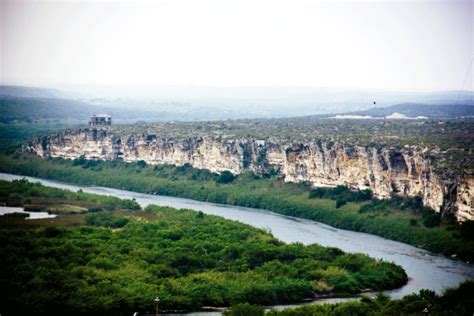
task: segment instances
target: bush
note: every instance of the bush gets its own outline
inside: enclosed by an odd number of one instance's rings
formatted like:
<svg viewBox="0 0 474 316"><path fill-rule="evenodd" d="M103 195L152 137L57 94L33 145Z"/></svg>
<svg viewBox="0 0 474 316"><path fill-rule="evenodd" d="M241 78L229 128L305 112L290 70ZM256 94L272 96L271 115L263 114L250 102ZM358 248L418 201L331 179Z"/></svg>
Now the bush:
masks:
<svg viewBox="0 0 474 316"><path fill-rule="evenodd" d="M360 213L375 212L385 212L388 206L388 201L384 200L373 199L370 203L363 205L360 207L358 212Z"/></svg>
<svg viewBox="0 0 474 316"><path fill-rule="evenodd" d="M311 190L309 194L309 198L311 199L318 198L323 198L325 193L325 191L321 188L318 188Z"/></svg>
<svg viewBox="0 0 474 316"><path fill-rule="evenodd" d="M227 171L224 171L217 177L216 182L219 183L224 184L233 182L235 179L236 178L231 172Z"/></svg>
<svg viewBox="0 0 474 316"><path fill-rule="evenodd" d="M265 314L264 310L262 306L247 304L249 303L245 303L243 304L238 304L233 306L230 310L225 312L224 315L229 316L262 316Z"/></svg>
<svg viewBox="0 0 474 316"><path fill-rule="evenodd" d="M474 240L474 221L464 221L466 222L462 222L460 226L460 231L462 238L466 239L467 240Z"/></svg>
<svg viewBox="0 0 474 316"><path fill-rule="evenodd" d="M123 227L128 224L130 220L128 218L121 216L114 215L110 213L103 212L101 213L90 214L85 217L86 223L87 225L96 226L101 226L113 228L119 228Z"/></svg>
<svg viewBox="0 0 474 316"><path fill-rule="evenodd" d="M46 205L27 204L26 204L24 206L24 211L31 212L45 212L47 207Z"/></svg>
<svg viewBox="0 0 474 316"><path fill-rule="evenodd" d="M4 218L10 219L25 219L29 217L31 215L28 213L23 213L16 212L12 213L8 213L1 216Z"/></svg>
<svg viewBox="0 0 474 316"><path fill-rule="evenodd" d="M144 160L140 160L136 163L137 167L141 168L145 168L147 165L147 164Z"/></svg>
<svg viewBox="0 0 474 316"><path fill-rule="evenodd" d="M344 205L347 204L347 200L343 198L338 198L336 201L336 208L339 208Z"/></svg>
<svg viewBox="0 0 474 316"><path fill-rule="evenodd" d="M364 201L371 200L373 197L373 192L369 189L365 189L363 190L357 191L354 195L353 201Z"/></svg>
<svg viewBox="0 0 474 316"><path fill-rule="evenodd" d="M357 191L351 191L348 187L339 185L334 188L316 188L310 191L309 196L310 199L319 198L323 198L335 200L340 199L344 199L348 202L358 202L370 200L372 199L373 195L372 191L368 189Z"/></svg>
<svg viewBox="0 0 474 316"><path fill-rule="evenodd" d="M84 165L87 161L84 155L82 155L78 158L73 160L72 162L73 166L80 166Z"/></svg>
<svg viewBox="0 0 474 316"><path fill-rule="evenodd" d="M433 213L424 217L423 224L427 227L431 228L439 226L441 221L441 215L438 213Z"/></svg>

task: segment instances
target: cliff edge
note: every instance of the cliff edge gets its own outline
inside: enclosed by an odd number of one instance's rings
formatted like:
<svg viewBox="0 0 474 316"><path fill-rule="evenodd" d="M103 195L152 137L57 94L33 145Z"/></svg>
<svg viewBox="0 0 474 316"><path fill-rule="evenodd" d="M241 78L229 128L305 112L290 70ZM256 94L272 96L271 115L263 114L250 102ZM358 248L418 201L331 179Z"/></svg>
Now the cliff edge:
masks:
<svg viewBox="0 0 474 316"><path fill-rule="evenodd" d="M182 165L187 163L196 168L207 169L213 172L220 172L227 170L235 174L251 171L257 174L275 172L287 182L299 182L306 181L315 186L328 186L345 185L354 189L371 189L377 198L388 198L394 194L404 196L421 196L423 204L439 212L454 214L458 221L474 220L474 175L466 171L454 177L447 177L433 166L432 152L428 153L427 149L414 145L406 145L402 147L378 145L352 145L345 142L316 140L312 141L294 141L280 142L270 138L238 137L231 139L215 135L174 138L146 133L119 133L107 128L86 128L75 130L66 130L53 135L36 138L24 145L23 150L46 158L60 157L67 159L76 159L83 155L86 159L112 160L119 159L128 162L144 161L149 164L163 164Z"/></svg>

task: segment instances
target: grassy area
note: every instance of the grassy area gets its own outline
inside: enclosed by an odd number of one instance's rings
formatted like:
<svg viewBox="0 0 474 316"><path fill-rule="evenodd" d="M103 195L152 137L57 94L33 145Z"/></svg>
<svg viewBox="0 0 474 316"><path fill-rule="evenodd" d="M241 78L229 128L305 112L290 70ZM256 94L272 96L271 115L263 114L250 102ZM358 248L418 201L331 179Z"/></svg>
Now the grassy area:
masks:
<svg viewBox="0 0 474 316"><path fill-rule="evenodd" d="M0 171L46 178L86 185L99 185L146 193L184 197L198 200L267 209L278 213L320 221L336 227L370 233L411 244L447 255L456 254L459 258L474 261L474 243L472 235L464 233L469 230L449 220L441 221L438 215L420 207L415 200L403 200L398 199L382 204L374 200L360 200L344 197L347 201L338 207L337 201L340 196L324 196L320 197L310 196L311 189L308 185L285 183L274 177L258 177L249 173L241 175L224 184L217 176L205 170L197 170L188 165L177 167L159 165L149 166L142 162L129 164L118 161L71 161L59 159L45 160L30 156L5 156L0 156ZM467 227L472 223L466 223L462 225Z"/></svg>
<svg viewBox="0 0 474 316"><path fill-rule="evenodd" d="M4 295L0 296L2 312L14 314L34 313L103 313L144 311L154 308L153 299L158 295L161 299L160 307L164 310L196 310L206 306L228 306L241 303L263 304L268 305L297 302L325 294L337 295L357 293L365 289L381 290L399 287L408 281L404 270L395 264L373 259L361 254L347 254L338 249L316 245L284 244L265 231L247 225L198 212L149 205L145 210L123 210L119 208L107 211L106 198L61 190L17 180L10 186L2 184L2 195L18 194L19 187L23 188L21 199L27 199L39 194L44 198L60 195L71 203L84 200L94 200L104 210L85 214L60 215L53 219L25 221L21 218L0 217L0 289ZM128 201L122 201L119 205L128 205Z"/></svg>
<svg viewBox="0 0 474 316"><path fill-rule="evenodd" d="M61 205L50 206L46 208L47 213L58 214L76 214L87 213L89 210L87 208L74 205L65 204L61 204ZM26 208L25 206L25 210L27 210Z"/></svg>

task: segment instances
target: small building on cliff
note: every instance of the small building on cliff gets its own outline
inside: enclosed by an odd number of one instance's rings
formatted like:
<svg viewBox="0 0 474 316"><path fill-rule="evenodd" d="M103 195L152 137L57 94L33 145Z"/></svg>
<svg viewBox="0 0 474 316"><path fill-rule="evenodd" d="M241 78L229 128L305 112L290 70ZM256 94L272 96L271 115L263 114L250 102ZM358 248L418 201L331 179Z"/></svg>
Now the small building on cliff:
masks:
<svg viewBox="0 0 474 316"><path fill-rule="evenodd" d="M89 126L107 126L111 125L112 121L112 117L110 115L104 114L96 114L92 115L89 121Z"/></svg>

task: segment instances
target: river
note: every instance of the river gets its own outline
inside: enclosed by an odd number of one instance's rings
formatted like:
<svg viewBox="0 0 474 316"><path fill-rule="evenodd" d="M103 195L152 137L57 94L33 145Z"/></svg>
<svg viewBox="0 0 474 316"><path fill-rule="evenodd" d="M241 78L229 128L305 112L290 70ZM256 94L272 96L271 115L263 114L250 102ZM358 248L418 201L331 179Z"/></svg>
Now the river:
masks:
<svg viewBox="0 0 474 316"><path fill-rule="evenodd" d="M456 286L465 280L474 279L474 265L466 263L460 260L445 257L410 245L369 234L339 229L318 222L277 214L266 210L216 204L181 198L152 195L102 187L74 185L36 178L0 173L0 179L10 181L17 179L25 178L32 182L39 182L47 186L66 189L74 191L81 189L85 192L119 197L125 199L135 199L143 207L152 204L173 207L178 209L185 208L195 210L200 210L205 213L219 216L269 230L277 238L287 243L298 242L305 244L317 243L324 246L336 247L348 252L357 252L395 263L403 267L408 275L409 281L406 285L396 290L385 292L391 296L397 298L420 290L424 288L434 290L440 294L444 288Z"/></svg>

